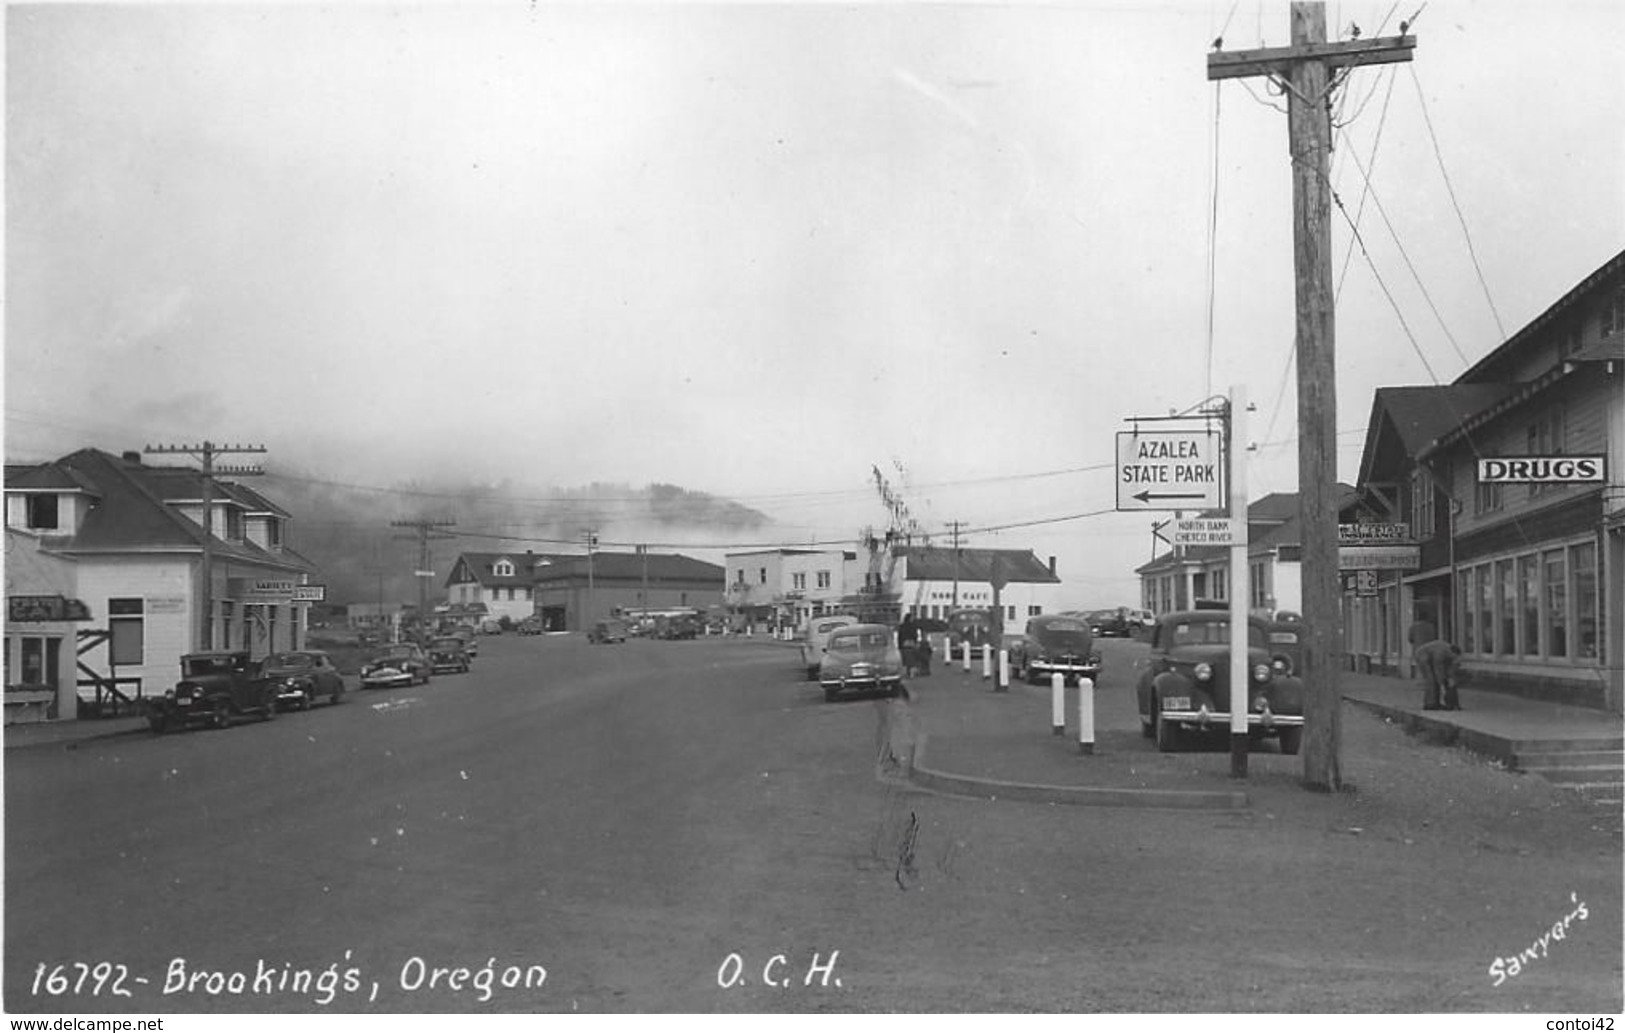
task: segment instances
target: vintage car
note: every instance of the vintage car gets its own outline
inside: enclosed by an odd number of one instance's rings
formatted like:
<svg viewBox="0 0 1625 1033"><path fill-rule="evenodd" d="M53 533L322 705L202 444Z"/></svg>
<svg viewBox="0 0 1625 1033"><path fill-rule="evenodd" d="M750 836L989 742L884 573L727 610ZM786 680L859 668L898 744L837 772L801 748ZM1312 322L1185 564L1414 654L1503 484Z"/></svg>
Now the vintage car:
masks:
<svg viewBox="0 0 1625 1033"><path fill-rule="evenodd" d="M698 614L674 614L657 616L653 629L653 637L666 640L691 640L697 638L704 626Z"/></svg>
<svg viewBox="0 0 1625 1033"><path fill-rule="evenodd" d="M1009 646L1009 662L1016 676L1032 684L1048 684L1054 674L1062 674L1066 684L1075 685L1079 678L1098 679L1101 668L1101 657L1094 647L1090 624L1082 618L1058 614L1036 616L1028 620L1024 634Z"/></svg>
<svg viewBox="0 0 1625 1033"><path fill-rule="evenodd" d="M237 717L252 714L267 720L274 719L279 706L275 684L261 676L261 666L245 651L211 651L184 655L181 659L181 680L161 697L149 701L147 715L150 727L157 733L197 725L225 728Z"/></svg>
<svg viewBox="0 0 1625 1033"><path fill-rule="evenodd" d="M1131 637L1137 629L1137 622L1131 619L1127 608L1117 608L1093 611L1088 616L1091 632L1096 637Z"/></svg>
<svg viewBox="0 0 1625 1033"><path fill-rule="evenodd" d="M1280 674L1302 676L1303 635L1304 625L1298 620L1285 621L1277 619L1266 624L1267 641L1272 664Z"/></svg>
<svg viewBox="0 0 1625 1033"><path fill-rule="evenodd" d="M588 641L593 644L624 643L628 636L628 630L626 622L618 619L596 621L588 633Z"/></svg>
<svg viewBox="0 0 1625 1033"><path fill-rule="evenodd" d="M467 673L470 669L471 659L461 638L454 636L444 636L431 639L425 650L427 655L432 673L453 672Z"/></svg>
<svg viewBox="0 0 1625 1033"><path fill-rule="evenodd" d="M946 618L948 639L951 650L949 657L950 661L960 661L968 642L971 659L979 659L993 641L996 631L993 613L988 608L963 608L950 611Z"/></svg>
<svg viewBox="0 0 1625 1033"><path fill-rule="evenodd" d="M818 680L824 652L830 635L841 628L857 624L857 618L848 614L828 614L810 618L804 630L800 647L802 664L810 681Z"/></svg>
<svg viewBox="0 0 1625 1033"><path fill-rule="evenodd" d="M531 616L522 619L516 626L517 632L522 635L533 635L542 634L544 630L543 622L539 617Z"/></svg>
<svg viewBox="0 0 1625 1033"><path fill-rule="evenodd" d="M844 693L876 692L897 696L903 693L903 664L892 627L883 624L859 623L841 627L830 634L820 663L819 678L826 700L833 701Z"/></svg>
<svg viewBox="0 0 1625 1033"><path fill-rule="evenodd" d="M338 703L342 699L345 689L343 676L325 651L306 650L272 653L261 662L261 675L272 683L280 705L285 708L308 710L317 698L326 698L329 703Z"/></svg>
<svg viewBox="0 0 1625 1033"><path fill-rule="evenodd" d="M422 648L412 643L400 643L384 647L361 667L360 674L362 688L377 688L428 683L432 675L430 663Z"/></svg>
<svg viewBox="0 0 1625 1033"><path fill-rule="evenodd" d="M471 660L477 659L479 633L473 625L463 624L453 629L450 634L462 640L466 651Z"/></svg>
<svg viewBox="0 0 1625 1033"><path fill-rule="evenodd" d="M1230 683L1230 619L1227 611L1204 609L1162 614L1151 634L1150 657L1136 688L1137 705L1143 734L1154 739L1160 752L1178 749L1186 735L1229 735L1233 689ZM1297 754L1303 731L1303 687L1300 678L1277 667L1268 645L1268 622L1255 618L1248 621L1248 682L1238 702L1246 708L1248 732L1254 742L1274 736L1285 754Z"/></svg>

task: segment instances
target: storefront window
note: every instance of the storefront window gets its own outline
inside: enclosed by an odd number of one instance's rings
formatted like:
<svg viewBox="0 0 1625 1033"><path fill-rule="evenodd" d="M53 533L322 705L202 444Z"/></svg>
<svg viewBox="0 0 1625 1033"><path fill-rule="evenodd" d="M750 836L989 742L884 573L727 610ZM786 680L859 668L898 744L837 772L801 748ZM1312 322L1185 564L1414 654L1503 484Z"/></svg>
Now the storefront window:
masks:
<svg viewBox="0 0 1625 1033"><path fill-rule="evenodd" d="M1459 623L1461 630L1461 641L1459 645L1464 652L1470 653L1475 652L1475 634L1477 623L1475 608L1477 597L1473 590L1473 572L1469 570L1458 571L1457 599L1460 600L1461 616Z"/></svg>
<svg viewBox="0 0 1625 1033"><path fill-rule="evenodd" d="M1595 544L1588 543L1572 547L1570 551L1574 583L1574 619L1575 657L1588 660L1599 659L1600 639L1599 635L1597 549Z"/></svg>
<svg viewBox="0 0 1625 1033"><path fill-rule="evenodd" d="M1530 657L1540 653L1539 576L1538 558L1534 556L1523 556L1517 560L1521 617L1522 642L1519 652Z"/></svg>
<svg viewBox="0 0 1625 1033"><path fill-rule="evenodd" d="M1481 651L1485 653L1496 653L1495 634L1494 589L1493 571L1491 565L1486 564L1475 569L1475 577L1478 593L1478 612L1480 624L1479 642Z"/></svg>
<svg viewBox="0 0 1625 1033"><path fill-rule="evenodd" d="M1567 612L1567 589L1565 571L1565 558L1563 550L1554 550L1544 553L1546 614L1546 656L1561 657L1568 655L1567 640L1568 617Z"/></svg>
<svg viewBox="0 0 1625 1033"><path fill-rule="evenodd" d="M1516 599L1517 588L1514 564L1509 559L1495 563L1495 579L1498 595L1497 605L1499 618L1499 631L1496 652L1503 654L1514 654L1517 650L1516 625L1517 610Z"/></svg>

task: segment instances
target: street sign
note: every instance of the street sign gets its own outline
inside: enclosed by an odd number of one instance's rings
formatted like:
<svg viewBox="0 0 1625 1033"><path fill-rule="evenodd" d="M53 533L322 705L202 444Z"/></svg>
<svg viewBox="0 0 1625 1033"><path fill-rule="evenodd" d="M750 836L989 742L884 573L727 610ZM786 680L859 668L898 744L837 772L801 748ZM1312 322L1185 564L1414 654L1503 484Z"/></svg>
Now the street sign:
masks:
<svg viewBox="0 0 1625 1033"><path fill-rule="evenodd" d="M435 572L432 570L414 570L414 577L431 578L435 576Z"/></svg>
<svg viewBox="0 0 1625 1033"><path fill-rule="evenodd" d="M1340 546L1338 550L1338 566L1340 570L1420 570L1420 547L1415 545L1399 545L1381 546L1367 545L1363 546Z"/></svg>
<svg viewBox="0 0 1625 1033"><path fill-rule="evenodd" d="M1229 517L1178 519L1174 523L1172 544L1186 546L1230 546L1236 544L1237 539L1235 521Z"/></svg>
<svg viewBox="0 0 1625 1033"><path fill-rule="evenodd" d="M1343 523L1338 525L1338 540L1340 545L1386 544L1410 544L1413 540L1411 536L1411 529L1409 523Z"/></svg>
<svg viewBox="0 0 1625 1033"><path fill-rule="evenodd" d="M1477 462L1477 478L1479 483L1603 483L1606 478L1606 456L1598 455L1529 456L1480 458Z"/></svg>
<svg viewBox="0 0 1625 1033"><path fill-rule="evenodd" d="M325 585L299 585L294 588L291 601L296 602L325 602Z"/></svg>
<svg viewBox="0 0 1625 1033"><path fill-rule="evenodd" d="M1216 430L1136 430L1117 433L1117 481L1116 510L1123 511L1217 509L1225 504L1220 474L1222 466L1222 437Z"/></svg>

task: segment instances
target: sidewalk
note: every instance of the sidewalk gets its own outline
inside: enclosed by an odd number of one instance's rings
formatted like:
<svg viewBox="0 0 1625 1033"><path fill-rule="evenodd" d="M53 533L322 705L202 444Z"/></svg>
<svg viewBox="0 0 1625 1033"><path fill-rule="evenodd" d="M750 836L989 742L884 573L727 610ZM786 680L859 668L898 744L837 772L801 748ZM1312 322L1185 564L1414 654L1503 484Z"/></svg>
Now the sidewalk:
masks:
<svg viewBox="0 0 1625 1033"><path fill-rule="evenodd" d="M1065 689L1066 732L1058 737L1053 731L1051 689L1014 682L1002 693L974 667L967 673L958 665L936 665L930 677L910 679L909 719L916 743L908 778L923 787L960 795L1116 806L1231 808L1248 806L1246 790L1229 777L1229 755L1224 750L1159 753L1141 731L1133 689L1119 684L1094 691L1094 737L1092 753L1081 750L1078 733L1079 689ZM1458 746L1505 762L1509 768L1545 776L1557 783L1598 787L1608 798L1617 798L1625 736L1620 715L1483 691L1462 690L1460 711L1421 711L1421 683L1344 671L1339 684L1347 704L1370 710L1435 743ZM1271 743L1256 747L1248 757L1249 775L1267 772L1295 776L1301 771L1301 757L1284 755Z"/></svg>
<svg viewBox="0 0 1625 1033"><path fill-rule="evenodd" d="M138 733L151 733L145 716L115 718L9 724L4 727L4 748L9 751L14 748L56 746L69 748L84 741Z"/></svg>

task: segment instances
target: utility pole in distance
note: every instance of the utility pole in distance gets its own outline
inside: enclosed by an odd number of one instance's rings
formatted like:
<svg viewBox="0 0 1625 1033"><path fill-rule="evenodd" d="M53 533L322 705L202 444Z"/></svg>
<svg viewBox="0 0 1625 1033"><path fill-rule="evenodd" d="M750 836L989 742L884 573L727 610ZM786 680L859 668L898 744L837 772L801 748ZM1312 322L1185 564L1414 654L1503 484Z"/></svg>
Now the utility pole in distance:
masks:
<svg viewBox="0 0 1625 1033"><path fill-rule="evenodd" d="M1305 722L1303 753L1304 783L1311 789L1329 791L1341 788L1339 663L1342 626L1337 561L1335 346L1331 253L1329 163L1331 143L1330 95L1342 79L1327 80L1363 65L1411 61L1416 42L1401 23L1401 36L1327 43L1324 3L1296 0L1290 5L1291 41L1290 47L1208 54L1207 77L1211 80L1265 75L1280 84L1289 101L1289 154L1292 163L1299 433L1299 488L1303 583Z"/></svg>
<svg viewBox="0 0 1625 1033"><path fill-rule="evenodd" d="M403 520L391 521L390 527L412 528L416 534L395 536L404 540L416 540L419 546L418 565L414 572L418 582L418 620L421 628L427 629L428 601L428 579L434 576L429 542L433 539L448 539L456 536L437 530L441 528L455 526L455 520L434 520L422 518L415 520Z"/></svg>
<svg viewBox="0 0 1625 1033"><path fill-rule="evenodd" d="M198 649L204 651L213 649L213 547L212 517L214 475L251 476L263 475L263 469L256 467L217 467L214 462L216 456L223 454L265 454L264 446L218 445L206 440L199 445L144 446L144 452L151 454L170 454L183 453L198 456L202 463L202 534L199 600L200 614Z"/></svg>
<svg viewBox="0 0 1625 1033"><path fill-rule="evenodd" d="M953 553L953 583L950 609L957 609L959 604L960 539L960 529L964 523L956 520L949 523L952 537Z"/></svg>

